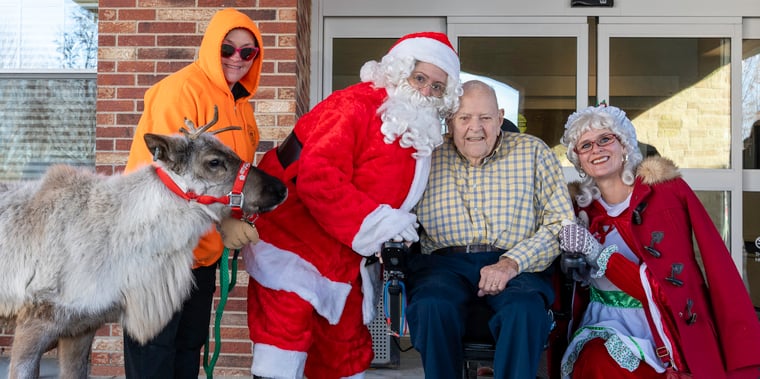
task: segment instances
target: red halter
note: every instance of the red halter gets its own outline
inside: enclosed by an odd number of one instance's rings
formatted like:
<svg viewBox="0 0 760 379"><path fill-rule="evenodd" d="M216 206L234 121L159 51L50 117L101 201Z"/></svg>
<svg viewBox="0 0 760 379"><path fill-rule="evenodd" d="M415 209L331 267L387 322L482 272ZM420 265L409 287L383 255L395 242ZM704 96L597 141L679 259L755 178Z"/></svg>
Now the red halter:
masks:
<svg viewBox="0 0 760 379"><path fill-rule="evenodd" d="M191 191L184 192L156 162L152 164L158 176L167 187L171 191L182 198L188 201L194 201L206 205L217 203L227 204L232 209L231 217L253 223L258 216L254 214L246 217L243 212L242 208L244 201L244 195L242 191L245 181L251 168L251 164L247 162L241 162L236 178L231 191L227 195L220 197L216 197L205 195L199 195Z"/></svg>

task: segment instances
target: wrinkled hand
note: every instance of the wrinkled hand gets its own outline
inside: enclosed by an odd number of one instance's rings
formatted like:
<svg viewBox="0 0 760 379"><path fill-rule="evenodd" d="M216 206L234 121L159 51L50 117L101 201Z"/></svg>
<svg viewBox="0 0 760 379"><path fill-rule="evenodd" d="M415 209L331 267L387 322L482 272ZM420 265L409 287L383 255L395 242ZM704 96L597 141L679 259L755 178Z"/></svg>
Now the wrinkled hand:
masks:
<svg viewBox="0 0 760 379"><path fill-rule="evenodd" d="M487 295L495 295L503 291L506 287L509 281L518 275L518 264L510 258L506 257L501 257L497 263L483 267L480 271L480 278L478 296L481 297Z"/></svg>
<svg viewBox="0 0 760 379"><path fill-rule="evenodd" d="M415 242L419 241L419 237L417 231L419 225L416 221L408 226L397 235L391 239L395 242L400 242L404 241L411 242Z"/></svg>
<svg viewBox="0 0 760 379"><path fill-rule="evenodd" d="M239 249L250 243L255 243L259 241L259 236L255 227L247 222L232 218L225 218L219 226L219 231L221 235L224 246L230 249Z"/></svg>

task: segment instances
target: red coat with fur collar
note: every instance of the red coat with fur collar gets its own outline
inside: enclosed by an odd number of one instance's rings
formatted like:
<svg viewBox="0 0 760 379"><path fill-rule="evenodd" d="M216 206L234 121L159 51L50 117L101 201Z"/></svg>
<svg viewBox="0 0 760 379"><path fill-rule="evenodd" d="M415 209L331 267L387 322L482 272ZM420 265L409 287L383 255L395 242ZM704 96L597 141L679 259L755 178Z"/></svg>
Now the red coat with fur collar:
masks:
<svg viewBox="0 0 760 379"><path fill-rule="evenodd" d="M668 159L656 157L647 159L639 166L629 208L618 217L610 218L600 203L595 200L587 207L579 209L579 216L588 215L591 232L603 232L604 225L614 225L629 246L648 267L647 277L650 287L659 289L658 308L665 313L669 333L674 339L676 351L695 378L760 378L760 325L741 277L724 242L702 204L693 191L680 176L676 166ZM614 283L616 275L638 269L630 261L610 259L607 275ZM683 271L676 276L683 284L679 286L665 279L671 276L673 264L683 263ZM661 256L650 253L645 246L653 247ZM697 246L701 257L701 265L695 252ZM692 232L698 245L693 245ZM689 302L693 304L689 310L687 306ZM661 239L654 237L661 234Z"/></svg>

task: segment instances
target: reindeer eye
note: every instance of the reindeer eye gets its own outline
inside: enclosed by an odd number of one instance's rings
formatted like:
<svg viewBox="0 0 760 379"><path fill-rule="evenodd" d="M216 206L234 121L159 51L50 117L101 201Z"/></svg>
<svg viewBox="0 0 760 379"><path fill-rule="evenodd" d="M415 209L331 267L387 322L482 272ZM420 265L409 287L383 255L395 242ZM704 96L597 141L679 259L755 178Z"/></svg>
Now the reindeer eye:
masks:
<svg viewBox="0 0 760 379"><path fill-rule="evenodd" d="M213 159L208 162L208 165L213 168L218 167L222 165L222 161L219 159Z"/></svg>

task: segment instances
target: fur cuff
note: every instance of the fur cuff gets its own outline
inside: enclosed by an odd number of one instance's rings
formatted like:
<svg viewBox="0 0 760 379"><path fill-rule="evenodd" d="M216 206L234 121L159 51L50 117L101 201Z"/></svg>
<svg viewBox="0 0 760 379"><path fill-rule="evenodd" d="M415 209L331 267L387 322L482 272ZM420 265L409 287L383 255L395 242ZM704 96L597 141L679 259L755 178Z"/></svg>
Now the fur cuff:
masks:
<svg viewBox="0 0 760 379"><path fill-rule="evenodd" d="M362 282L362 287L363 299L362 303L363 321L364 325L368 325L373 321L376 316L378 303L382 289L382 277L381 264L378 262L371 264L367 267L366 263L367 259L364 257L360 263L360 271Z"/></svg>
<svg viewBox="0 0 760 379"><path fill-rule="evenodd" d="M284 350L272 345L258 343L253 346L253 354L254 358L251 368L251 373L256 376L268 378L279 378L298 379L303 378L304 371L307 354L306 352Z"/></svg>
<svg viewBox="0 0 760 379"><path fill-rule="evenodd" d="M590 277L595 278L600 278L604 276L606 272L607 266L611 255L617 251L618 251L618 247L614 244L608 246L602 250L599 254L597 258L594 262L590 262L591 266L596 266L596 269L592 269Z"/></svg>
<svg viewBox="0 0 760 379"><path fill-rule="evenodd" d="M317 313L326 318L331 325L336 325L341 317L351 286L346 283L336 282L326 278L310 263L294 253L280 249L264 241L261 241L254 245L249 244L244 247L242 253L247 272L262 286L275 290L282 290L294 292L314 307Z"/></svg>

